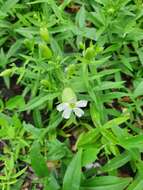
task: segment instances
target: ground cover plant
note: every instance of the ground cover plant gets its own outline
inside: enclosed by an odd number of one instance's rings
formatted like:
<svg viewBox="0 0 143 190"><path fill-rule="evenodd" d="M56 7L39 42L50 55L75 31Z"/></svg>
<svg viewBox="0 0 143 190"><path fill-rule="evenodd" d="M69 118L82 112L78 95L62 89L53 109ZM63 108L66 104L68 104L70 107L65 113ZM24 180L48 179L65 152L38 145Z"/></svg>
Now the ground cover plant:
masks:
<svg viewBox="0 0 143 190"><path fill-rule="evenodd" d="M143 4L142 0L0 0L0 190L7 190L112 190L143 190L143 93Z"/></svg>

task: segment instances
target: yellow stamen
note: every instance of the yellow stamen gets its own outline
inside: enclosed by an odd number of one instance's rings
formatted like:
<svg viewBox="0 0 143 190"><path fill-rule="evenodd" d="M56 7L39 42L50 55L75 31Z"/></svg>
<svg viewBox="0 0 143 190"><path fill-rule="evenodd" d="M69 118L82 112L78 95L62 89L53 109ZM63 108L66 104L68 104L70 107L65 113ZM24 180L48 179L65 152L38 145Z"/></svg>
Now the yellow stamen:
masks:
<svg viewBox="0 0 143 190"><path fill-rule="evenodd" d="M76 104L74 103L70 103L70 105L71 109L75 108Z"/></svg>

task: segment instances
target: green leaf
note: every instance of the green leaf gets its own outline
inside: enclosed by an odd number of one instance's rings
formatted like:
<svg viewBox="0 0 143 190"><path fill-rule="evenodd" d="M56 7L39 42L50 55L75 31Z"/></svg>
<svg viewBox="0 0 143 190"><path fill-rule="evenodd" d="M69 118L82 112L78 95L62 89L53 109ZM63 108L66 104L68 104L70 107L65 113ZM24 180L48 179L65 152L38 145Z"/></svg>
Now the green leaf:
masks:
<svg viewBox="0 0 143 190"><path fill-rule="evenodd" d="M83 5L78 12L76 16L76 21L80 28L84 27L85 25L85 15L86 17L85 13L85 9Z"/></svg>
<svg viewBox="0 0 143 190"><path fill-rule="evenodd" d="M60 188L59 183L58 185L57 181L53 175L52 174L47 178L49 179L45 179L44 182L44 189L42 190L59 190Z"/></svg>
<svg viewBox="0 0 143 190"><path fill-rule="evenodd" d="M107 172L117 169L125 164L130 161L131 157L129 153L127 152L125 152L121 154L108 161L109 162L102 167L102 171Z"/></svg>
<svg viewBox="0 0 143 190"><path fill-rule="evenodd" d="M124 65L130 70L133 71L132 65L131 64L128 58L127 58L123 56L121 56L121 60Z"/></svg>
<svg viewBox="0 0 143 190"><path fill-rule="evenodd" d="M0 11L2 11L4 16L8 15L7 14L10 10L11 9L14 7L19 0L9 0L5 1L5 2L1 7Z"/></svg>
<svg viewBox="0 0 143 190"><path fill-rule="evenodd" d="M135 98L139 96L143 95L143 81L141 81L137 86L134 91L133 94Z"/></svg>
<svg viewBox="0 0 143 190"><path fill-rule="evenodd" d="M70 152L67 147L67 146L64 145L66 144L59 142L61 141L55 140L53 140L49 142L48 145L48 149L49 149L47 157L48 157L48 160L59 160L63 158L63 157L67 157L72 154Z"/></svg>
<svg viewBox="0 0 143 190"><path fill-rule="evenodd" d="M139 59L142 65L143 65L143 49L136 49L136 51L139 57Z"/></svg>
<svg viewBox="0 0 143 190"><path fill-rule="evenodd" d="M23 126L27 132L31 133L34 138L37 139L40 137L43 131L42 129L34 127L32 124L26 124L24 121Z"/></svg>
<svg viewBox="0 0 143 190"><path fill-rule="evenodd" d="M24 106L25 106L25 101L23 97L24 96L19 95L14 97L13 97L9 99L6 103L6 108L10 110L12 110L16 108L20 108L19 109Z"/></svg>
<svg viewBox="0 0 143 190"><path fill-rule="evenodd" d="M127 187L127 185L131 182L132 178L124 178L112 176L104 176L102 177L95 177L90 179L86 181L84 181L84 183L82 187L81 186L81 190L124 190L125 187Z"/></svg>
<svg viewBox="0 0 143 190"><path fill-rule="evenodd" d="M96 142L100 136L99 131L98 129L93 129L85 133L81 133L81 134L78 139L76 143L76 147L80 148L78 147L84 147L86 145L91 144Z"/></svg>
<svg viewBox="0 0 143 190"><path fill-rule="evenodd" d="M43 125L42 120L41 112L37 109L33 110L33 117L34 123L37 128L42 128Z"/></svg>
<svg viewBox="0 0 143 190"><path fill-rule="evenodd" d="M141 148L143 145L143 135L135 135L137 136L133 136L122 139L120 143L122 146L128 148L126 149L135 148Z"/></svg>
<svg viewBox="0 0 143 190"><path fill-rule="evenodd" d="M100 114L98 110L96 108L95 104L91 103L90 106L90 114L93 122L96 127L100 127L101 125L100 118Z"/></svg>
<svg viewBox="0 0 143 190"><path fill-rule="evenodd" d="M38 142L34 142L34 144L32 146L30 153L31 164L33 169L38 177L47 177L49 174L48 168L46 164L46 162L44 158L40 152L41 150L40 146Z"/></svg>
<svg viewBox="0 0 143 190"><path fill-rule="evenodd" d="M91 28L85 27L80 30L79 31L81 34L82 35L87 38L94 40L96 40L96 29L95 28Z"/></svg>
<svg viewBox="0 0 143 190"><path fill-rule="evenodd" d="M29 101L27 105L26 105L21 109L19 110L22 111L31 110L35 109L35 108L40 106L49 100L53 100L55 98L60 94L58 93L50 93L50 94L43 96L38 96Z"/></svg>
<svg viewBox="0 0 143 190"><path fill-rule="evenodd" d="M15 55L16 53L19 49L22 43L22 41L21 40L17 40L10 48L8 51L7 56L7 58L9 58Z"/></svg>
<svg viewBox="0 0 143 190"><path fill-rule="evenodd" d="M108 102L113 100L114 99L118 99L124 97L124 96L128 96L128 94L127 93L119 92L110 92L102 95L103 102Z"/></svg>
<svg viewBox="0 0 143 190"><path fill-rule="evenodd" d="M141 190L143 186L143 181L142 177L138 176L137 176L129 186L127 189L128 190Z"/></svg>
<svg viewBox="0 0 143 190"><path fill-rule="evenodd" d="M16 178L24 174L27 168L26 166L25 168L24 168L16 173L16 174L13 175L12 178Z"/></svg>
<svg viewBox="0 0 143 190"><path fill-rule="evenodd" d="M126 115L113 119L109 121L103 125L103 128L106 129L113 128L111 127L117 126L123 123L129 119L130 118L129 114L126 114Z"/></svg>
<svg viewBox="0 0 143 190"><path fill-rule="evenodd" d="M101 85L94 88L95 91L100 91L110 89L119 88L123 88L123 83L125 82L121 81L123 82L117 82L105 81L107 82L103 82Z"/></svg>
<svg viewBox="0 0 143 190"><path fill-rule="evenodd" d="M73 190L79 190L80 186L81 174L81 162L82 150L79 150L77 154L74 156L72 160L68 166L67 170L66 171L63 181L63 189L61 190L69 190L69 188Z"/></svg>
<svg viewBox="0 0 143 190"><path fill-rule="evenodd" d="M90 148L86 147L88 148L83 151L82 162L82 166L85 166L95 161L96 161L97 157L98 152L99 154L100 149L89 147Z"/></svg>

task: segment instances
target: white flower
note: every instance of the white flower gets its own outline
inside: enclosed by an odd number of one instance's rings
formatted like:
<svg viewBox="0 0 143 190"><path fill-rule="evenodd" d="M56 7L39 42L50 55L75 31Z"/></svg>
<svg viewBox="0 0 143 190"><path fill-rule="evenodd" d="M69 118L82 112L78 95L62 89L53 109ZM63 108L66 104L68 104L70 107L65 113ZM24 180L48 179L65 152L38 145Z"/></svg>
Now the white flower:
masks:
<svg viewBox="0 0 143 190"><path fill-rule="evenodd" d="M69 119L71 115L72 112L74 112L76 116L81 117L84 115L84 111L80 108L85 107L87 106L87 102L88 101L84 100L77 101L74 99L68 102L64 102L62 103L57 106L57 110L60 112L63 111L62 117L66 119Z"/></svg>
<svg viewBox="0 0 143 190"><path fill-rule="evenodd" d="M100 168L101 166L99 162L94 162L96 163L92 163L85 166L86 169L88 170L94 168Z"/></svg>

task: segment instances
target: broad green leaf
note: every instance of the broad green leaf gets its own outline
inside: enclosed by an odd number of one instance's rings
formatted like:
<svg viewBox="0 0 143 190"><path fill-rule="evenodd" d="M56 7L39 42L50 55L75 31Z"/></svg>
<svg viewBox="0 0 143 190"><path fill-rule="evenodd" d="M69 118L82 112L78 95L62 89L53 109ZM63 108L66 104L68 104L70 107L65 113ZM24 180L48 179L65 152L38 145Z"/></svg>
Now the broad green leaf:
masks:
<svg viewBox="0 0 143 190"><path fill-rule="evenodd" d="M109 162L102 167L102 171L107 172L117 169L124 165L128 162L130 161L131 157L129 153L127 152L125 152L123 153L119 155L118 155L112 159L108 161Z"/></svg>
<svg viewBox="0 0 143 190"><path fill-rule="evenodd" d="M63 181L63 189L61 190L69 190L69 188L73 190L79 190L80 186L81 176L81 162L82 154L82 150L79 150L75 156L74 156L72 160L68 166L68 167L65 174Z"/></svg>
<svg viewBox="0 0 143 190"><path fill-rule="evenodd" d="M91 27L90 28L86 27L82 28L80 31L81 35L83 35L85 37L95 41L96 39L96 29Z"/></svg>
<svg viewBox="0 0 143 190"><path fill-rule="evenodd" d="M131 182L132 178L124 178L112 176L105 176L101 177L97 177L90 179L86 181L84 181L84 183L82 187L81 186L81 190L116 190L114 189L119 190L124 190L125 186L126 188L130 182Z"/></svg>
<svg viewBox="0 0 143 190"><path fill-rule="evenodd" d="M60 188L60 187L57 181L54 176L54 175L51 174L48 178L44 180L44 189L42 190L59 190Z"/></svg>
<svg viewBox="0 0 143 190"><path fill-rule="evenodd" d="M20 109L21 107L25 106L25 101L23 97L24 96L18 95L17 96L10 98L6 103L6 108L10 110L12 110L16 108Z"/></svg>
<svg viewBox="0 0 143 190"><path fill-rule="evenodd" d="M31 124L26 124L24 121L23 125L24 129L28 132L34 137L32 138L38 139L42 133L43 131L43 130L35 127Z"/></svg>
<svg viewBox="0 0 143 190"><path fill-rule="evenodd" d="M82 160L82 166L85 166L92 163L92 162L96 161L97 157L98 152L99 154L100 149L99 148L95 148L89 147L88 149L88 147L83 151Z"/></svg>
<svg viewBox="0 0 143 190"><path fill-rule="evenodd" d="M136 186L133 190L141 190L141 189L143 186L143 180L141 180ZM129 190L131 190L130 188Z"/></svg>
<svg viewBox="0 0 143 190"><path fill-rule="evenodd" d="M141 190L143 186L143 181L142 177L138 176L137 176L129 186L127 189L128 190Z"/></svg>
<svg viewBox="0 0 143 190"><path fill-rule="evenodd" d="M122 146L128 148L128 149L133 148L140 148L138 149L142 148L143 144L143 135L135 135L137 136L132 136L122 139L120 143Z"/></svg>
<svg viewBox="0 0 143 190"><path fill-rule="evenodd" d="M59 142L61 141L55 140L53 140L49 142L48 145L48 149L49 149L47 157L48 157L48 160L59 160L63 158L64 157L72 156L71 155L70 149L69 151L67 147L64 143Z"/></svg>
<svg viewBox="0 0 143 190"><path fill-rule="evenodd" d="M30 153L31 164L33 169L38 177L47 177L49 174L48 168L46 162L44 158L40 152L41 150L40 146L38 142L34 142L34 144L32 146Z"/></svg>
<svg viewBox="0 0 143 190"><path fill-rule="evenodd" d="M81 134L78 139L76 143L76 147L80 148L78 147L84 147L84 146L89 144L96 143L98 140L100 136L99 130L97 129L93 129L85 133L81 133Z"/></svg>

